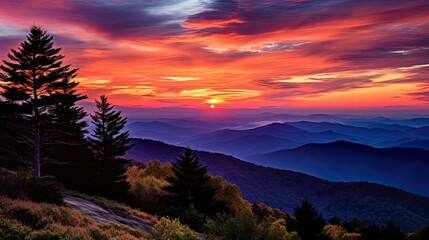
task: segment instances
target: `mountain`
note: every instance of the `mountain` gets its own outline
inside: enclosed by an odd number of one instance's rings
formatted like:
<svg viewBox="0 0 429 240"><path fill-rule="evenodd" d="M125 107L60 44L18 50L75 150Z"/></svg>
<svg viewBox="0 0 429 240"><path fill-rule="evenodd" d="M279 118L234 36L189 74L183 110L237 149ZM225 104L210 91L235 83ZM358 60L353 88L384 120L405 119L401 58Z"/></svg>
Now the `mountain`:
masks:
<svg viewBox="0 0 429 240"><path fill-rule="evenodd" d="M419 148L427 150L429 150L429 140L414 140L412 141L406 142L398 145L395 147L406 148Z"/></svg>
<svg viewBox="0 0 429 240"><path fill-rule="evenodd" d="M245 130L236 130L226 129L193 137L188 141L179 144L183 146L189 146L201 150L216 151L243 158L259 153L263 153L272 151L280 146L291 148L312 142L322 143L345 139L351 141L359 141L358 138L349 136L331 131L310 132L288 124L278 123L273 123L259 127Z"/></svg>
<svg viewBox="0 0 429 240"><path fill-rule="evenodd" d="M293 149L286 149L270 153L255 155L246 159L261 165L301 172L334 181L356 181L360 180L378 183L396 187L427 196L429 196L429 186L426 179L429 174L429 152L421 149L405 148L376 148L364 145L342 141L336 142L321 144L309 144Z"/></svg>
<svg viewBox="0 0 429 240"><path fill-rule="evenodd" d="M159 121L155 121L143 122L138 121L127 124L126 128L130 133L131 136L137 138L146 138L151 139L158 140L170 143L177 143L192 136L201 134L207 132L203 128L181 127L168 123Z"/></svg>
<svg viewBox="0 0 429 240"><path fill-rule="evenodd" d="M320 123L312 122L295 122L293 123L287 123L290 125L312 132L317 132L330 131L341 134L355 137L355 138L359 140L353 142L368 144L375 144L389 140L403 138L409 136L407 132L398 130L391 129L377 128L370 128L350 126L337 123L328 123L324 122ZM347 140L346 138L341 140Z"/></svg>
<svg viewBox="0 0 429 240"><path fill-rule="evenodd" d="M208 166L209 174L222 176L229 181L239 186L244 198L252 202L263 202L273 207L279 208L291 214L304 198L310 200L324 215L326 219L334 216L338 216L345 220L350 220L354 218L359 218L371 223L385 224L389 219L395 219L405 231L412 231L421 226L429 223L429 198L406 192L398 189L377 184L362 182L333 182L296 172L265 167L242 161L236 158L222 154L201 151L197 151L198 156L203 164ZM166 144L158 141L133 139L134 147L127 153L127 157L146 162L153 159L159 159L164 162L173 161L180 154L184 152L184 148Z"/></svg>

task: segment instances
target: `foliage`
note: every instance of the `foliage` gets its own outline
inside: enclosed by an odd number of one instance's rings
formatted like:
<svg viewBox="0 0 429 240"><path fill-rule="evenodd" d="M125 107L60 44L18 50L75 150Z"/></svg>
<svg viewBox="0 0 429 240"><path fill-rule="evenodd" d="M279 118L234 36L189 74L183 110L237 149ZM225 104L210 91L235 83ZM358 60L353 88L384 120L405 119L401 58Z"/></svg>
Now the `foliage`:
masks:
<svg viewBox="0 0 429 240"><path fill-rule="evenodd" d="M184 225L182 225L178 219L172 219L164 217L159 220L159 222L154 225L152 229L152 239L155 240L196 240L200 239L190 228Z"/></svg>
<svg viewBox="0 0 429 240"><path fill-rule="evenodd" d="M54 239L68 240L69 239L92 240L109 240L107 239L128 240L147 239L147 233L140 229L137 229L122 225L112 224L98 224L71 209L61 206L44 203L38 203L20 200L14 200L0 197L0 240L26 240L41 239L45 240Z"/></svg>
<svg viewBox="0 0 429 240"><path fill-rule="evenodd" d="M249 207L249 203L241 197L240 190L236 184L232 184L225 180L220 176L215 176L210 178L208 183L215 191L214 199L224 204L224 210L230 213L234 213L243 209Z"/></svg>
<svg viewBox="0 0 429 240"><path fill-rule="evenodd" d="M186 149L184 154L178 156L172 166L173 175L166 178L168 185L162 189L170 194L163 200L166 205L176 209L175 212L186 211L192 204L197 211L207 215L212 215L222 209L223 203L215 199L215 189L209 184L210 176L207 172L207 168L201 165L195 153L190 149Z"/></svg>
<svg viewBox="0 0 429 240"><path fill-rule="evenodd" d="M0 195L1 195L12 198L17 198L21 196L24 192L24 182L23 180L19 178L17 174L6 169L0 168Z"/></svg>
<svg viewBox="0 0 429 240"><path fill-rule="evenodd" d="M298 240L300 239L297 232L289 233L281 220L266 219L258 223L251 211L247 209L243 209L232 215L229 215L225 213L218 213L213 219L209 219L205 225L211 239L245 240Z"/></svg>
<svg viewBox="0 0 429 240"><path fill-rule="evenodd" d="M96 158L101 164L100 186L102 193L106 196L113 198L123 198L128 189L128 185L125 180L124 173L124 165L128 162L121 157L131 148L129 134L128 132L121 132L126 124L127 119L122 117L120 111L113 110L114 106L109 103L107 96L101 95L100 100L96 100L96 110L92 116L91 114L92 122L95 126L94 131L90 139L91 145Z"/></svg>
<svg viewBox="0 0 429 240"><path fill-rule="evenodd" d="M382 230L379 225L373 224L374 225L365 226L361 231L361 236L360 240L382 240Z"/></svg>
<svg viewBox="0 0 429 240"><path fill-rule="evenodd" d="M360 240L361 235L358 233L349 233L342 227L338 225L326 225L324 228L325 233L333 240Z"/></svg>
<svg viewBox="0 0 429 240"><path fill-rule="evenodd" d="M389 221L385 227L383 229L383 240L405 240L405 235L398 226L397 227L394 221Z"/></svg>
<svg viewBox="0 0 429 240"><path fill-rule="evenodd" d="M407 240L424 240L429 239L429 225L427 225L419 229L414 233L410 234L407 238Z"/></svg>
<svg viewBox="0 0 429 240"><path fill-rule="evenodd" d="M59 183L52 179L42 179L33 177L28 179L26 184L27 190L27 194L30 199L36 202L43 202L57 204L63 204L63 195L62 191L63 191L62 187Z"/></svg>
<svg viewBox="0 0 429 240"><path fill-rule="evenodd" d="M144 169L139 169L135 166L128 168L126 172L126 181L131 185L129 190L133 198L135 204L140 208L145 211L152 212L156 212L161 210L160 199L167 194L163 189L167 184L166 178L172 174L171 169L171 165L169 164L162 166L159 160L155 161L150 161Z"/></svg>
<svg viewBox="0 0 429 240"><path fill-rule="evenodd" d="M313 206L308 200L304 200L301 205L301 206L296 208L294 216L296 220L296 225L297 231L299 235L302 240L320 240L329 239L325 234L323 230L324 226L325 226L325 222L322 216Z"/></svg>
<svg viewBox="0 0 429 240"><path fill-rule="evenodd" d="M36 26L32 26L26 40L22 42L17 50L12 49L8 55L9 61L3 61L4 64L0 66L0 80L3 91L1 94L9 105L10 115L14 118L15 122L19 127L12 130L14 136L9 140L20 142L22 150L14 153L21 161L29 166L34 170L36 177L41 177L41 167L46 163L56 163L59 159L52 159L49 154L52 149L52 141L54 141L56 132L52 126L53 114L49 109L54 103L53 95L60 90L57 85L61 82L68 81L76 76L77 69L70 69L70 65L63 65L61 60L65 57L59 54L61 48L53 48L53 36L48 34L44 30ZM66 138L61 140L67 142ZM72 89L76 86L69 86Z"/></svg>

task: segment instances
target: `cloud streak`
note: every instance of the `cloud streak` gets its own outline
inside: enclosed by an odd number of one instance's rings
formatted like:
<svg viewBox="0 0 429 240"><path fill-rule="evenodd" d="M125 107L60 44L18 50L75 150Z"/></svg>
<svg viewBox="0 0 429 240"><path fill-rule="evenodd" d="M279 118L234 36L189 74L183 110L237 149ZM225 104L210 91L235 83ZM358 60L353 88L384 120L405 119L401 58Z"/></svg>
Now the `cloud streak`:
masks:
<svg viewBox="0 0 429 240"><path fill-rule="evenodd" d="M342 107L346 103L362 108L394 106L422 108L427 106L427 98L429 55L429 2L422 0L403 1L399 0L281 0L188 0L106 1L96 0L88 1L18 0L14 1L3 1L0 10L0 58L5 59L10 48L16 48L32 24L39 24L55 35L55 45L61 46L66 57L65 61L79 68L80 90L92 98L100 94L109 94L116 104L128 106L157 107L188 107L203 108L214 102L222 107L228 108L281 107L285 106L333 108Z"/></svg>

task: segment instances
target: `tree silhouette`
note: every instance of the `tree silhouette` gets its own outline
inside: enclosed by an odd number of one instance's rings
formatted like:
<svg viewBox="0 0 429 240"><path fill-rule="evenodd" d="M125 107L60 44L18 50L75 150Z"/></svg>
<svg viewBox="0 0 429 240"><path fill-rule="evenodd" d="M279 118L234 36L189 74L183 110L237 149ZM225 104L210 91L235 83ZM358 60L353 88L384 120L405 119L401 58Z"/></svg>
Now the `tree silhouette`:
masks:
<svg viewBox="0 0 429 240"><path fill-rule="evenodd" d="M169 184L163 189L171 194L168 200L169 205L184 210L189 210L191 207L202 213L211 215L218 211L222 208L222 203L214 199L215 194L215 190L209 183L210 177L207 171L207 167L202 166L194 152L188 148L183 155L179 155L174 163L172 163L172 170L174 174L166 179Z"/></svg>
<svg viewBox="0 0 429 240"><path fill-rule="evenodd" d="M361 240L382 240L382 230L380 226L375 224L364 227L361 231Z"/></svg>
<svg viewBox="0 0 429 240"><path fill-rule="evenodd" d="M405 234L401 231L401 229L397 226L396 225L394 221L389 221L386 226L386 227L383 228L383 240L405 240L406 238Z"/></svg>
<svg viewBox="0 0 429 240"><path fill-rule="evenodd" d="M53 48L53 36L48 34L44 30L36 26L32 26L26 40L22 42L17 50L11 49L11 53L7 54L10 61L3 61L4 64L0 66L0 79L3 90L1 94L9 105L11 105L10 109L16 121L15 124L21 124L16 129L14 139L26 147L27 152L30 156L23 156L25 151L14 154L23 162L29 165L34 170L36 177L41 177L41 167L46 163L50 162L54 163L58 160L47 157L46 152L52 143L49 138L52 134L46 132L51 123L52 115L49 111L52 101L52 93L56 91L54 84L74 77L78 69L70 69L70 65L63 65L61 60L65 57L59 54L61 48Z"/></svg>
<svg viewBox="0 0 429 240"><path fill-rule="evenodd" d="M124 178L124 166L127 162L121 157L131 148L129 134L127 131L121 132L126 124L127 119L122 117L120 111L113 110L114 106L109 103L107 97L103 95L100 99L95 101L97 110L91 115L92 123L96 126L90 140L91 146L97 160L101 161L101 183L103 193L111 197L120 197L129 188Z"/></svg>
<svg viewBox="0 0 429 240"><path fill-rule="evenodd" d="M295 213L294 215L296 220L295 225L296 223L296 229L301 240L326 240L330 238L324 233L323 229L325 225L325 222L322 216L313 206L308 200L304 200L300 207L295 208Z"/></svg>

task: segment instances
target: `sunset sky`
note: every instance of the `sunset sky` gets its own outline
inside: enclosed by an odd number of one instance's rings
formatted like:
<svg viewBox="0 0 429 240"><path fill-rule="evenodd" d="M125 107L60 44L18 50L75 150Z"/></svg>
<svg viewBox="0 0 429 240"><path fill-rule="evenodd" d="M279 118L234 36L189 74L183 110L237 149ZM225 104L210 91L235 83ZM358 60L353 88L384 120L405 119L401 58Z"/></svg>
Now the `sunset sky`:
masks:
<svg viewBox="0 0 429 240"><path fill-rule="evenodd" d="M210 108L211 104L216 108L301 108L334 109L406 108L423 109L429 107L429 1L381 0L243 0L239 1L193 0L90 0L86 1L42 0L1 0L0 15L0 59L5 59L8 52L24 40L30 26L34 24L39 25L55 36L55 43L66 57L64 62L80 69L77 79L80 83L79 90L90 97L89 101L101 94L107 94L115 105L133 107Z"/></svg>

